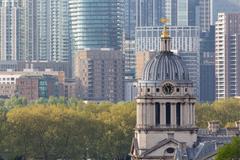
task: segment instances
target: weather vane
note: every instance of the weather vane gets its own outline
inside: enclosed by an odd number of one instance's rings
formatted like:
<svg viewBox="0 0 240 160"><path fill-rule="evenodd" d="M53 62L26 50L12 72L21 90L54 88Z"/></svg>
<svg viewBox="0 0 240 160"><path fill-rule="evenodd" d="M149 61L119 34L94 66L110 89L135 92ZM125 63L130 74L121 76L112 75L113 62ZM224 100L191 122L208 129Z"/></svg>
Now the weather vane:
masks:
<svg viewBox="0 0 240 160"><path fill-rule="evenodd" d="M166 18L162 18L161 17L160 22L164 24L163 33L162 31L161 37L164 38L169 38L168 26L167 28L166 23L170 22L168 21L170 20Z"/></svg>

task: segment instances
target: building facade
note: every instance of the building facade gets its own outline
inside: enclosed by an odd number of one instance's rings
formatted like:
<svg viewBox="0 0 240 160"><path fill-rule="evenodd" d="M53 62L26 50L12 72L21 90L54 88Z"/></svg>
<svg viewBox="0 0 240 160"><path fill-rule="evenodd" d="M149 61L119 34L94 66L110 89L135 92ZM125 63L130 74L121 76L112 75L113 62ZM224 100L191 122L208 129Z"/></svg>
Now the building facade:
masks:
<svg viewBox="0 0 240 160"><path fill-rule="evenodd" d="M240 13L228 13L230 14L224 13L219 13L218 16L218 21L216 22L215 41L215 62L216 84L216 99L231 97L240 95L240 75L239 77L240 69L239 63L240 47Z"/></svg>
<svg viewBox="0 0 240 160"><path fill-rule="evenodd" d="M92 1L86 0L70 0L69 2L71 21L71 27L72 33L71 33L73 44L74 53L80 49L91 48L91 49L108 48L120 49L122 44L123 22L123 1L119 0L90 0Z"/></svg>
<svg viewBox="0 0 240 160"><path fill-rule="evenodd" d="M203 102L212 102L214 101L216 96L215 93L215 26L210 26L210 27L209 31L201 32L200 51L200 101Z"/></svg>
<svg viewBox="0 0 240 160"><path fill-rule="evenodd" d="M134 79L135 77L135 36L136 18L136 0L125 0L124 7L124 25L123 44L123 52L125 59L125 79Z"/></svg>
<svg viewBox="0 0 240 160"><path fill-rule="evenodd" d="M19 45L20 38L18 35L20 30L19 29L20 25L19 20L20 10L21 10L18 4L17 0L3 0L0 4L0 59L3 60L17 60L19 52L20 52L20 43Z"/></svg>
<svg viewBox="0 0 240 160"><path fill-rule="evenodd" d="M190 79L194 82L194 86L195 94L199 100L200 92L200 34L199 27L193 26L169 26L169 32L171 36L172 41L171 42L171 48L174 53L180 55L186 64L189 70L190 75ZM160 51L161 46L160 41L161 41L161 37L160 37L163 27L137 27L136 30L136 53L149 52L156 52ZM140 72L138 72L138 76ZM138 57L138 55L135 56Z"/></svg>
<svg viewBox="0 0 240 160"><path fill-rule="evenodd" d="M30 75L32 76L23 76L19 77L16 81L16 95L20 97L24 97L29 101L31 101L36 100L40 98L48 98L51 96L57 97L60 96L61 90L60 91L60 86L58 85L58 81L57 77L52 76L48 75L38 76Z"/></svg>
<svg viewBox="0 0 240 160"><path fill-rule="evenodd" d="M19 60L26 61L24 60L45 61L66 62L71 60L70 30L69 23L68 0L20 0L16 1L4 0L1 7L1 37L0 41L1 45L1 50L2 55L0 60Z"/></svg>
<svg viewBox="0 0 240 160"><path fill-rule="evenodd" d="M58 82L55 84L58 89L58 94L55 95L57 96L63 96L63 87L65 84L65 75L63 71L58 72L50 70L40 71L38 71L30 69L24 69L26 70L19 72L21 71L1 71L0 74L0 89L1 89L0 93L0 97L3 98L10 98L16 96L21 96L26 97L25 93L24 91L24 95L22 91L21 94L18 89L19 89L18 86L22 84L17 84L17 81L23 77L25 77L24 81L28 77L33 77L34 80L38 80L40 76L41 77L48 76L48 77L52 77L56 78L56 82ZM31 92L37 93L37 88L32 87L32 89L30 86L20 86L21 89L25 89L28 90L29 88L30 87L31 88ZM38 98L36 97L32 99L28 97L28 100L35 100ZM32 81L26 81L28 82L24 85L32 85L27 83ZM45 98L49 98L47 97L42 97ZM54 95L50 94L53 96L55 96Z"/></svg>
<svg viewBox="0 0 240 160"><path fill-rule="evenodd" d="M108 49L102 49L100 50L83 50L76 54L74 60L74 76L76 80L79 85L78 91L79 93L78 97L79 97L85 100L100 101L110 101L115 102L120 101L124 99L124 61L123 54L119 51Z"/></svg>
<svg viewBox="0 0 240 160"><path fill-rule="evenodd" d="M182 1L174 0L137 0L136 8L137 12L136 11L137 22L136 20L137 27L152 26L158 26L162 25L159 20L164 17L168 18L169 20L168 25L177 26L191 26L195 25L196 21L195 16L196 18L196 6L197 4L195 0L180 0Z"/></svg>

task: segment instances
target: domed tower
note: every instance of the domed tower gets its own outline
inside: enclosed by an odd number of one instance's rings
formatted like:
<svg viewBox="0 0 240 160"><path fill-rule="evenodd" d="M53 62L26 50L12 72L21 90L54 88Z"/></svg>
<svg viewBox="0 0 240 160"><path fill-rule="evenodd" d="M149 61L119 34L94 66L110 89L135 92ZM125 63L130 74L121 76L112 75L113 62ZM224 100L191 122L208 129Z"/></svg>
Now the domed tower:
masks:
<svg viewBox="0 0 240 160"><path fill-rule="evenodd" d="M171 52L171 39L167 27L165 26L161 36L161 51L152 59L146 64L143 72L142 79L138 83L138 95L136 99L137 105L137 122L135 130L135 135L130 153L133 160L161 160L159 159L169 160L173 158L179 148L185 150L194 147L197 140L197 129L195 125L195 103L196 99L193 92L193 84L189 79L189 75L188 71L180 57Z"/></svg>

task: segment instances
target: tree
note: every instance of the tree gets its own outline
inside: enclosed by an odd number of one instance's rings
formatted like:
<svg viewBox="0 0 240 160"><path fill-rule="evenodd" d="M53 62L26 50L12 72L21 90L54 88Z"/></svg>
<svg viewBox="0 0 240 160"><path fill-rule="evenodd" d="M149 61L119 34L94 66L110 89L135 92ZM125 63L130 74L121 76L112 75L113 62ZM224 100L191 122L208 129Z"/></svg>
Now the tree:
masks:
<svg viewBox="0 0 240 160"><path fill-rule="evenodd" d="M238 137L234 137L236 138L233 138L231 143L229 144L227 144L222 147L218 150L217 155L215 159L216 160L239 160L240 156L240 138Z"/></svg>

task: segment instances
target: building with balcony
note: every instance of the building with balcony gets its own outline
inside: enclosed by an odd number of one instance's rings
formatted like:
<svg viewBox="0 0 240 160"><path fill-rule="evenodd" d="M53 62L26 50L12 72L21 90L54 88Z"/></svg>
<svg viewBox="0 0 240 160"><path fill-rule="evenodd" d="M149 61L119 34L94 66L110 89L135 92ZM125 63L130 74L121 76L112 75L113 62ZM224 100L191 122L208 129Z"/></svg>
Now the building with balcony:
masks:
<svg viewBox="0 0 240 160"><path fill-rule="evenodd" d="M218 15L218 19L216 23L215 38L215 63L216 85L216 99L238 96L240 95L240 65L240 61L239 57L240 53L240 13L219 13Z"/></svg>
<svg viewBox="0 0 240 160"><path fill-rule="evenodd" d="M96 101L109 101L116 102L120 101L124 99L124 59L123 54L119 51L108 49L101 49L97 50L82 50L75 54L74 63L74 77L77 82L79 87L77 92L79 93L78 97L85 100Z"/></svg>

